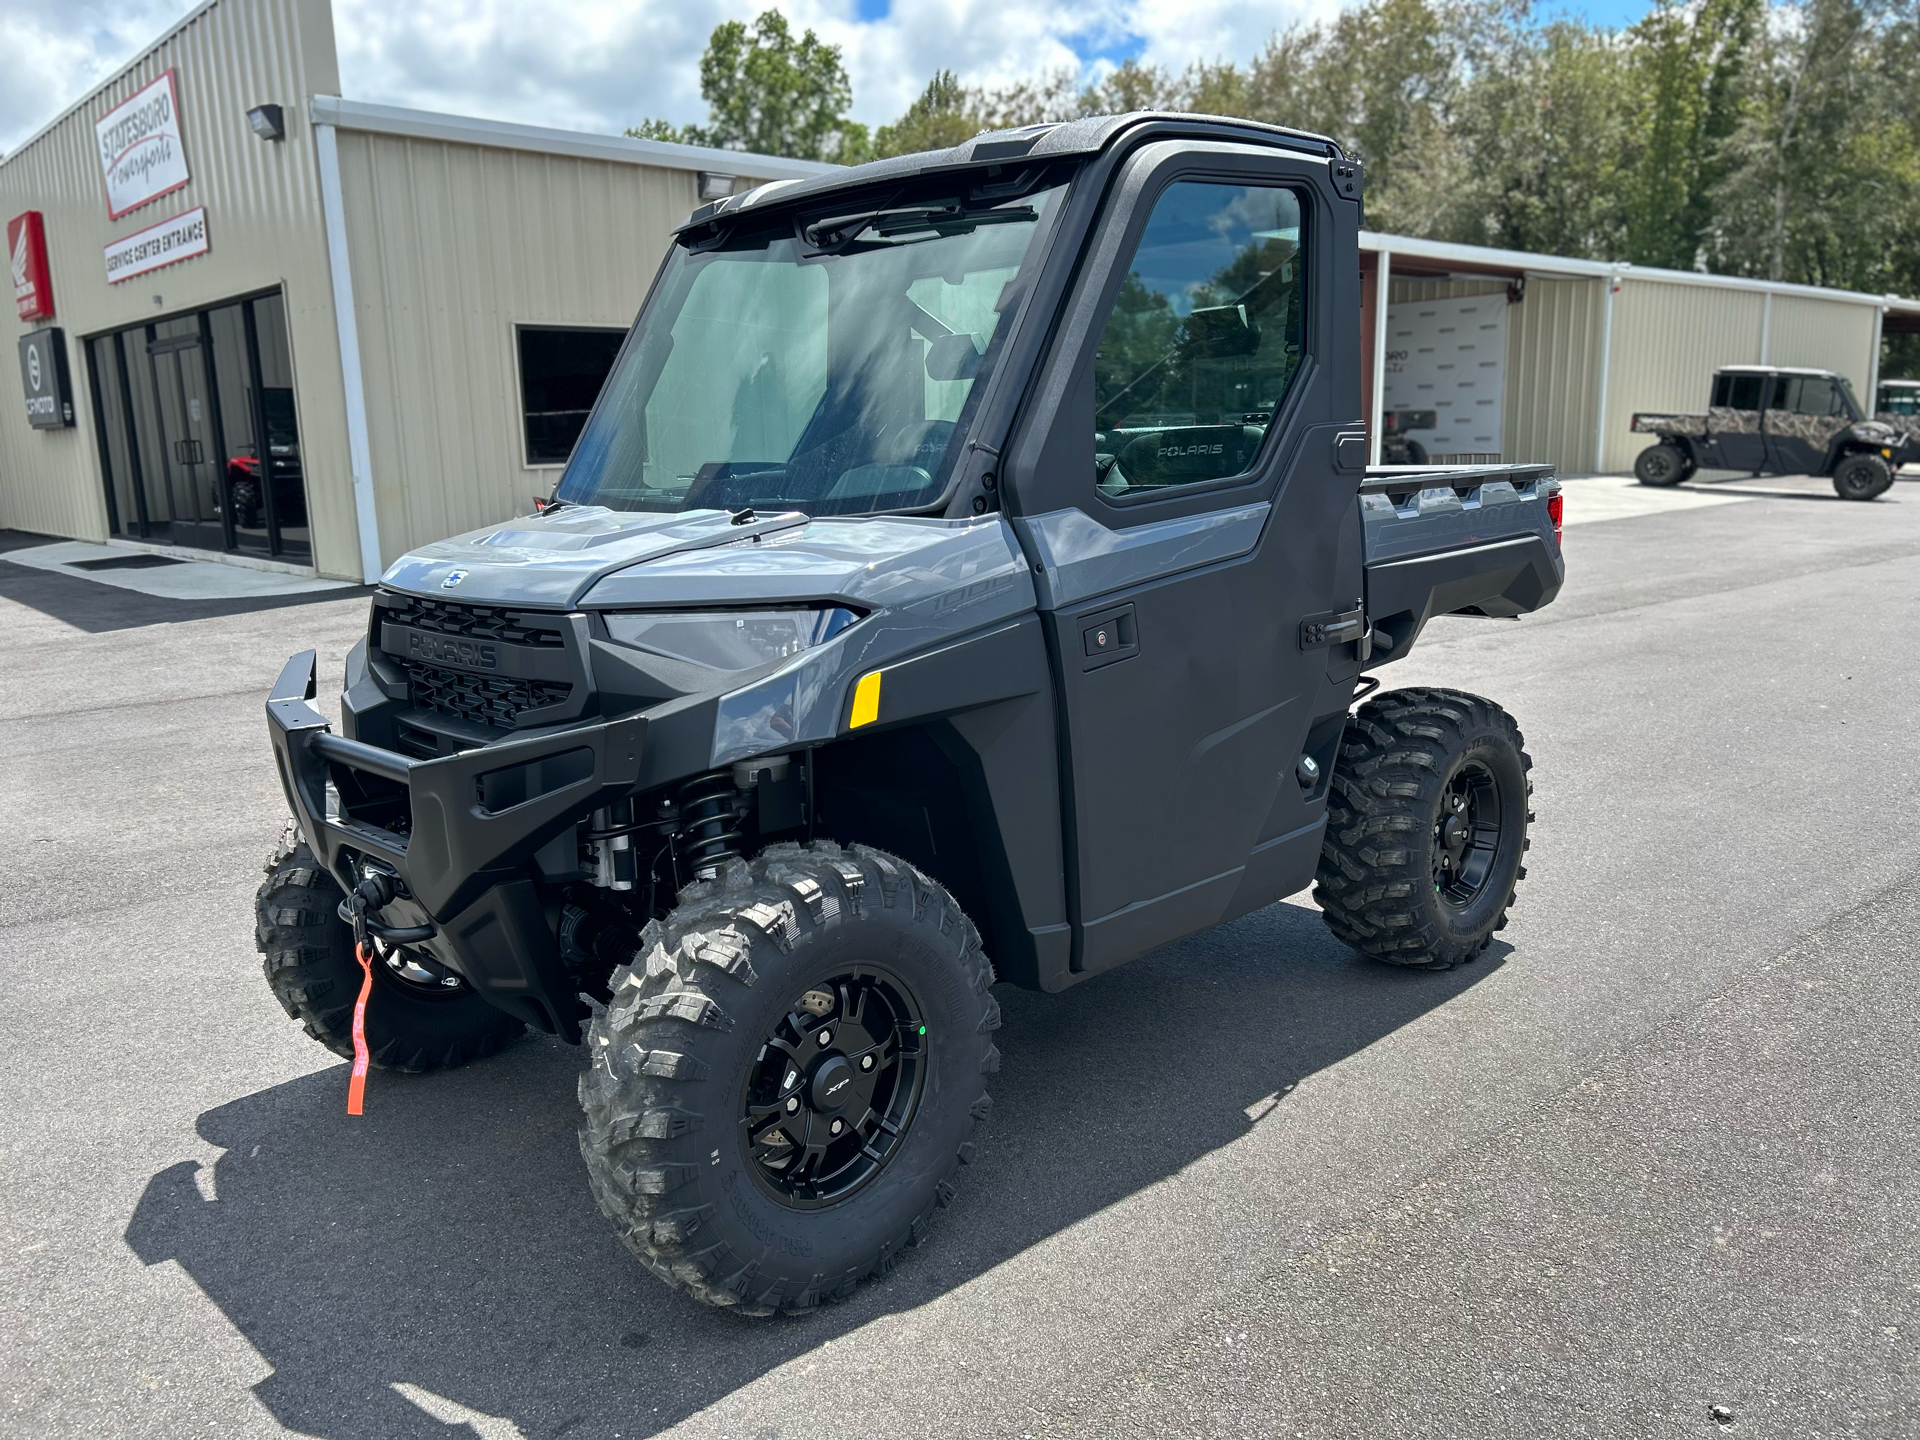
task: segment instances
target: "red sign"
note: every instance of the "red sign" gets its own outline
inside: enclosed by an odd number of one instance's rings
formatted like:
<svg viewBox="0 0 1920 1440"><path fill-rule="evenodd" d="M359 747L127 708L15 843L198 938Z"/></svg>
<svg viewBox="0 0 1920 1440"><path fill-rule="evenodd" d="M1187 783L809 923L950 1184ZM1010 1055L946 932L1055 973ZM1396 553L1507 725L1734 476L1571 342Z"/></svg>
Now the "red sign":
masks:
<svg viewBox="0 0 1920 1440"><path fill-rule="evenodd" d="M28 211L10 220L7 225L6 240L17 310L21 321L33 321L51 318L55 312L46 253L42 216L39 211Z"/></svg>

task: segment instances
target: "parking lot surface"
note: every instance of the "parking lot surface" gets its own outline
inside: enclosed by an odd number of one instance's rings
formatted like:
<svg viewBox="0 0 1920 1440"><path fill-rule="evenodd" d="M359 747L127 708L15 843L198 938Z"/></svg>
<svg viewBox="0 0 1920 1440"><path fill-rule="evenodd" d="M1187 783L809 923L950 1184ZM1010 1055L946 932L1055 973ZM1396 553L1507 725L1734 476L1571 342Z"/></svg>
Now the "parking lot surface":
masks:
<svg viewBox="0 0 1920 1440"><path fill-rule="evenodd" d="M364 591L187 602L0 563L0 1432L24 1436L624 1437L1005 1436L1888 1436L1920 1433L1920 1094L1912 1074L1920 1016L1919 483L1867 505L1837 502L1823 481L1771 480L1681 490L1715 499L1644 510L1615 482L1569 483L1566 591L1553 607L1518 622L1438 621L1386 684L1445 683L1495 698L1517 716L1534 759L1539 822L1513 922L1480 962L1451 974L1400 973L1356 958L1298 896L1053 998L1001 988L1004 1064L980 1155L925 1245L850 1301L807 1318L748 1321L694 1305L639 1270L593 1205L573 1137L578 1051L536 1037L473 1069L423 1079L374 1074L363 1119L344 1116L345 1066L290 1025L259 976L251 896L285 811L264 742L263 693L291 650L318 646L325 695L367 613Z"/></svg>

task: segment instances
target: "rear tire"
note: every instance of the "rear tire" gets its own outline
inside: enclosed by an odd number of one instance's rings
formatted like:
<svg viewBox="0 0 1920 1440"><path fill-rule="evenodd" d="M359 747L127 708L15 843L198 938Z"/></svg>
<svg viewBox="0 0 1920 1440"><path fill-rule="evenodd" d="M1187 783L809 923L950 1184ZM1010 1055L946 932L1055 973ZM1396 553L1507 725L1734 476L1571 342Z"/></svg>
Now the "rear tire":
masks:
<svg viewBox="0 0 1920 1440"><path fill-rule="evenodd" d="M1314 896L1335 936L1373 959L1401 966L1445 971L1478 956L1505 923L1530 841L1531 765L1515 722L1500 707L1480 697L1442 689L1407 689L1374 696L1348 720L1330 789L1328 822Z"/></svg>
<svg viewBox="0 0 1920 1440"><path fill-rule="evenodd" d="M594 1194L630 1249L658 1277L704 1302L757 1315L804 1311L851 1294L860 1280L886 1271L925 1235L932 1211L952 1198L954 1171L974 1155L970 1132L989 1107L984 1078L1000 1064L990 1035L1001 1021L976 929L945 890L905 862L864 846L773 845L751 862L733 861L718 880L688 887L668 920L647 925L636 961L613 972L613 1001L588 1027L590 1066L580 1079L580 1146Z"/></svg>
<svg viewBox="0 0 1920 1440"><path fill-rule="evenodd" d="M1667 488L1682 482L1693 471L1688 459L1679 447L1663 441L1643 450L1634 462L1634 474L1639 483L1652 487Z"/></svg>
<svg viewBox="0 0 1920 1440"><path fill-rule="evenodd" d="M1856 453L1842 459L1833 472L1832 482L1837 495L1844 500L1871 501L1892 487L1893 470L1879 455Z"/></svg>
<svg viewBox="0 0 1920 1440"><path fill-rule="evenodd" d="M351 927L336 914L343 892L304 842L288 836L266 862L267 877L256 894L256 942L269 986L289 1017L302 1023L308 1035L345 1059L353 1057L352 1013L364 976L355 957ZM404 978L401 970L377 960L363 1027L374 1067L418 1074L456 1067L499 1051L523 1031L522 1022L491 1005L463 981L449 987L426 976L420 984ZM405 952L395 952L396 965L406 965Z"/></svg>

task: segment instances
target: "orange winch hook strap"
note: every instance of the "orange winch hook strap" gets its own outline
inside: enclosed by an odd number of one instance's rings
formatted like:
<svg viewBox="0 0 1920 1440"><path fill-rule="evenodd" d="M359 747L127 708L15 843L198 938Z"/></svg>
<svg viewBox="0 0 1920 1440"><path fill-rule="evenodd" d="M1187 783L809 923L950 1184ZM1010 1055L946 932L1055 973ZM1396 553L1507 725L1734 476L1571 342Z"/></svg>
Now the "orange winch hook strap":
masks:
<svg viewBox="0 0 1920 1440"><path fill-rule="evenodd" d="M352 1033L354 1053L346 1111L351 1116L362 1115L366 1079L370 1057L364 1029L365 1012L372 986L371 963L371 945L362 940L356 945L355 954L364 976L353 1012Z"/></svg>

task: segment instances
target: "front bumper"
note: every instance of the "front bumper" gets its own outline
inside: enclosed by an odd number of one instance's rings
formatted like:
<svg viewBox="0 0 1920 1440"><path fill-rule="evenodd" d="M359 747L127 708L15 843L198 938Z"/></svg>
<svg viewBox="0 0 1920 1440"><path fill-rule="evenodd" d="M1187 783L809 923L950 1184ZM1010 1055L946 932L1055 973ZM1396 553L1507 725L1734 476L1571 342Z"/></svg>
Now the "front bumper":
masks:
<svg viewBox="0 0 1920 1440"><path fill-rule="evenodd" d="M357 882L356 864L369 861L394 871L406 892L374 919L385 928L433 932L413 943L468 980L489 1002L537 1027L577 1043L582 1006L561 958L555 933L530 874L529 860L591 812L631 793L639 777L647 720L634 716L501 743L425 761L335 735L311 702L316 692L316 654L311 649L289 659L266 702L269 733L284 790L301 832L320 861L348 890Z"/></svg>

